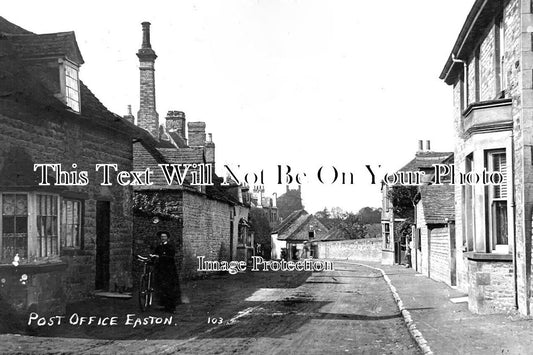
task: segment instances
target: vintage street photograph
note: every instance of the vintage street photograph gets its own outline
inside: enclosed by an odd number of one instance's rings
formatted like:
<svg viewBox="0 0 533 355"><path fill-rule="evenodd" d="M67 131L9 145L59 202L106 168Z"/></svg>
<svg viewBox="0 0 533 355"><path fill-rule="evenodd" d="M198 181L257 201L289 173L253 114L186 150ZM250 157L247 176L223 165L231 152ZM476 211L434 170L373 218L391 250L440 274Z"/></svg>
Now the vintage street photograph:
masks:
<svg viewBox="0 0 533 355"><path fill-rule="evenodd" d="M153 1L100 0L77 2L27 0L4 2L0 9L0 354L498 354L533 354L533 0L335 0L170 0Z"/></svg>

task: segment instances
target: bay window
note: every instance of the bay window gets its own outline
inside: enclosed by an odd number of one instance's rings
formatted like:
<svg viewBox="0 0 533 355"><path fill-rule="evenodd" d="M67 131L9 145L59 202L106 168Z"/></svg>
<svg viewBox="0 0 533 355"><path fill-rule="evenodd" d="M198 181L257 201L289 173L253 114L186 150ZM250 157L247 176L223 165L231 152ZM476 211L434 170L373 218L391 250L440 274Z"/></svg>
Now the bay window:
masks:
<svg viewBox="0 0 533 355"><path fill-rule="evenodd" d="M81 248L82 201L78 200L62 199L58 194L29 192L18 192L0 192L0 263L10 263L18 253L23 262L43 261L58 258L60 253L60 248Z"/></svg>

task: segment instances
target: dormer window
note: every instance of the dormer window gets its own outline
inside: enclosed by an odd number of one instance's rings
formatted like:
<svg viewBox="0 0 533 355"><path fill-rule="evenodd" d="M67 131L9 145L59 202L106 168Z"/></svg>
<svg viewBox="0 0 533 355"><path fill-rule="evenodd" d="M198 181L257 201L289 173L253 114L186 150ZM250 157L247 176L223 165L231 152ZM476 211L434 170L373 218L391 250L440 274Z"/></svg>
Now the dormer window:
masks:
<svg viewBox="0 0 533 355"><path fill-rule="evenodd" d="M62 94L65 100L66 105L76 112L80 113L80 93L78 73L78 66L75 64L67 60L63 60L60 67L61 87Z"/></svg>

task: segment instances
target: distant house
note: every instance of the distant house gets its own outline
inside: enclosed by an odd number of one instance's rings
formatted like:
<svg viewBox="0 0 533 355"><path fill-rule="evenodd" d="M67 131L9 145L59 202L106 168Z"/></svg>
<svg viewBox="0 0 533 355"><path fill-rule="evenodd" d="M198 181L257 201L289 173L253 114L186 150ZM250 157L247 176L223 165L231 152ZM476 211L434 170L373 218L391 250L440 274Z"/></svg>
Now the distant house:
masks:
<svg viewBox="0 0 533 355"><path fill-rule="evenodd" d="M456 255L454 192L454 186L447 184L441 185L426 185L420 186L415 211L415 220L414 247L411 252L412 258L412 265L415 270L433 279L444 282L451 286L456 286Z"/></svg>
<svg viewBox="0 0 533 355"><path fill-rule="evenodd" d="M272 233L272 259L281 259L283 249L285 252L288 260L313 257L316 255L317 246L314 241L325 236L328 230L314 215L310 215L306 210L298 210L290 214Z"/></svg>
<svg viewBox="0 0 533 355"><path fill-rule="evenodd" d="M277 202L277 195L275 192L272 197L264 196L264 192L260 191L251 196L252 201L251 206L262 209L269 222L270 227L274 228L280 223L280 219L278 207Z"/></svg>
<svg viewBox="0 0 533 355"><path fill-rule="evenodd" d="M404 263L404 261L407 244L405 236L399 232L399 227L406 221L414 222L414 207L408 209L402 214L395 213L395 207L389 196L390 186L382 184L382 213L381 217L383 245L382 254L382 263L388 265ZM402 172L416 172L421 171L425 173L424 181L430 181L434 170L433 164L446 163L454 154L450 152L441 152L431 151L430 142L426 141L426 148L424 149L422 141L419 141L418 150L412 160L399 170Z"/></svg>
<svg viewBox="0 0 533 355"><path fill-rule="evenodd" d="M25 30L0 17L0 280L0 297L19 310L30 310L57 315L64 312L66 302L81 300L97 290L110 290L123 289L131 286L132 248L132 188L114 183L102 187L102 171L96 172L96 164L114 163L118 165L118 169L130 171L133 167L132 139L137 141L148 151L154 151L155 140L149 134L106 109L79 78L80 66L84 63L74 32L35 34ZM34 164L61 163L61 170L77 173L59 173L59 167L44 172L34 169ZM82 170L87 172L87 184L80 178ZM41 184L43 177L47 177L49 184Z"/></svg>
<svg viewBox="0 0 533 355"><path fill-rule="evenodd" d="M289 189L289 186L286 187L286 192L278 197L277 198L277 202L278 212L279 216L282 220L286 218L292 213L299 210L304 209L302 202L301 191L301 185L299 185L297 189Z"/></svg>
<svg viewBox="0 0 533 355"><path fill-rule="evenodd" d="M209 261L249 260L254 253L254 240L250 228L249 219L250 198L246 188L233 184L223 185L221 180L215 173L215 145L210 134L206 134L206 122L186 122L185 114L180 111L168 111L164 126L160 126L155 103L155 60L157 56L151 46L150 39L150 22L142 23L143 37L142 45L137 54L140 64L140 106L137 117L137 125L150 133L157 142L155 154L149 151L141 144L134 144L134 167L138 170L149 168L154 172L152 185L135 186L134 205L134 253L141 254L149 253L158 242L156 232L164 230L170 233L171 240L176 246L176 263L182 279L197 276L198 261L196 257L203 256ZM175 180L168 184L159 164L190 164L187 175L183 165L181 171L185 177L181 183ZM204 180L194 185L192 171ZM127 119L133 122L135 117L128 111Z"/></svg>

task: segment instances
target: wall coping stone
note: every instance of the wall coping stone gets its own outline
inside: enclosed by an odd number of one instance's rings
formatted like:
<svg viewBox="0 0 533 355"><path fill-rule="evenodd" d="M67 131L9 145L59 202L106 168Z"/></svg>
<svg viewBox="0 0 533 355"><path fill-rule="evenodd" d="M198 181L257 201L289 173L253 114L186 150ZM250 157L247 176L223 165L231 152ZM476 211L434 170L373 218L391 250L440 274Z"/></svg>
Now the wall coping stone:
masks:
<svg viewBox="0 0 533 355"><path fill-rule="evenodd" d="M512 262L513 258L514 257L510 254L485 253L479 252L468 252L464 253L464 255L467 259L475 261L486 262Z"/></svg>
<svg viewBox="0 0 533 355"><path fill-rule="evenodd" d="M16 267L10 264L0 264L0 272L4 272L6 271L10 272L17 271L22 273L26 273L35 274L66 270L68 264L65 262L51 262L53 263L31 264L20 264Z"/></svg>

